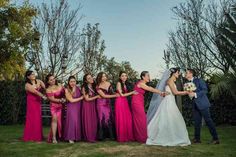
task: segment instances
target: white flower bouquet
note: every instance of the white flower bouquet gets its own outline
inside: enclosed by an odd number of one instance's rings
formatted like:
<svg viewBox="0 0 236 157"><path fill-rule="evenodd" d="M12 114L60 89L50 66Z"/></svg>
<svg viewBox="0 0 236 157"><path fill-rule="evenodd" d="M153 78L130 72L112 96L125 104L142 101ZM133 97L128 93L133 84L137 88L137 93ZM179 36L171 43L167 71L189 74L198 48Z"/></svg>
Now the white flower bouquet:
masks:
<svg viewBox="0 0 236 157"><path fill-rule="evenodd" d="M196 85L192 82L188 82L190 83L185 83L184 86L184 90L190 92L194 92L196 89ZM190 96L190 99L194 98Z"/></svg>

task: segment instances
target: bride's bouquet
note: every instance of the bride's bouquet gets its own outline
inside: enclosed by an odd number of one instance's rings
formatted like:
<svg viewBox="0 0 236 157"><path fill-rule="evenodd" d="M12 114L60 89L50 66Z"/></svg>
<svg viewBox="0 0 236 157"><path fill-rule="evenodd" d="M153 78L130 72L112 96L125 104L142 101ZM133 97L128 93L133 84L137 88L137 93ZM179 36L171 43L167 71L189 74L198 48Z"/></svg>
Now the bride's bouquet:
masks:
<svg viewBox="0 0 236 157"><path fill-rule="evenodd" d="M190 83L185 83L184 86L184 90L190 92L192 92L196 90L196 85L192 82L188 82ZM191 99L193 98L191 97L190 97Z"/></svg>

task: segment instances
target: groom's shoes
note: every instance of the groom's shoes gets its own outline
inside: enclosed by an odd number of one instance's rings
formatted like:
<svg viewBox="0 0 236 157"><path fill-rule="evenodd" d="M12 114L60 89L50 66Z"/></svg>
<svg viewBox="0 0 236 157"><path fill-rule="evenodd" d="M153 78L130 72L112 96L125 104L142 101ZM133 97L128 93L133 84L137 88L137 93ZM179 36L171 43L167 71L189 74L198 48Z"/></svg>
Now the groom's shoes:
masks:
<svg viewBox="0 0 236 157"><path fill-rule="evenodd" d="M194 144L200 144L201 142L201 140L195 139L193 139L192 142Z"/></svg>
<svg viewBox="0 0 236 157"><path fill-rule="evenodd" d="M208 144L220 144L220 141L218 140L213 140Z"/></svg>

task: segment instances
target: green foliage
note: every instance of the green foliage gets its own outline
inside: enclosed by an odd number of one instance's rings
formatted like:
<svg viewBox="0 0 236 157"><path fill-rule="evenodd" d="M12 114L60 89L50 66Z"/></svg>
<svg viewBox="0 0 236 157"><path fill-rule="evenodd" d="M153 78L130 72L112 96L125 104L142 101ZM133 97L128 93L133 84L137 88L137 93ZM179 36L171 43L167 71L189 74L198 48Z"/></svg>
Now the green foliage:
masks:
<svg viewBox="0 0 236 157"><path fill-rule="evenodd" d="M7 124L18 123L23 122L25 115L25 105L26 99L25 95L24 82L22 81L0 81L0 89L2 89L0 92L0 124Z"/></svg>
<svg viewBox="0 0 236 157"><path fill-rule="evenodd" d="M120 63L116 61L114 57L110 58L112 59L107 59L105 60L105 64L103 66L103 71L105 71L108 75L109 78L111 82L116 83L118 81L119 77L119 72L121 71L125 71L127 73L128 77L128 78L130 81L134 81L137 80L138 74L139 73L132 68L130 63L126 61L124 61Z"/></svg>
<svg viewBox="0 0 236 157"><path fill-rule="evenodd" d="M224 73L219 73L213 74L210 80L211 82L210 88L210 92L212 99L216 99L223 95L231 95L233 99L235 102L236 104L236 88L233 87L236 87L236 74L228 72L229 73L222 74Z"/></svg>
<svg viewBox="0 0 236 157"><path fill-rule="evenodd" d="M93 75L95 75L99 71L101 70L103 65L106 58L104 54L105 46L105 42L102 38L101 40L101 32L99 29L99 23L96 23L93 27L89 22L86 26L86 27L83 28L81 38L81 47L80 58L82 63L83 69L84 74L89 73Z"/></svg>
<svg viewBox="0 0 236 157"><path fill-rule="evenodd" d="M16 6L12 4L7 0L1 0L0 7L0 64L0 79L14 79L14 77L19 77L23 75L25 69L25 65L24 54L29 50L30 44L35 38L35 31L32 26L32 21L36 14L36 10L31 6L26 1L23 6Z"/></svg>

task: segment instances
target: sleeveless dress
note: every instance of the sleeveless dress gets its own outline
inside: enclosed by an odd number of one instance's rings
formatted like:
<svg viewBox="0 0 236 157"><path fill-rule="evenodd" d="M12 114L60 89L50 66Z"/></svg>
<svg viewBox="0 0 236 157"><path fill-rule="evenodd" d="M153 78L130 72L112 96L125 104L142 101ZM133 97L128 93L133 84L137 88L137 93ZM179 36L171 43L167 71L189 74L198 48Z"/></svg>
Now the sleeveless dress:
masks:
<svg viewBox="0 0 236 157"><path fill-rule="evenodd" d="M165 86L166 91L170 92L170 95L166 96L162 101L156 112L156 113L153 118L150 122L148 126L148 138L146 142L146 144L151 145L172 146L186 146L191 144L186 127L186 125L181 113L180 112L177 106L175 99L175 95L173 95L169 86Z"/></svg>
<svg viewBox="0 0 236 157"><path fill-rule="evenodd" d="M28 91L26 93L27 104L26 119L24 131L23 136L23 141L35 141L39 142L43 140L43 133L42 124L41 107L41 97L35 94ZM38 87L36 90L40 91L40 89Z"/></svg>
<svg viewBox="0 0 236 157"><path fill-rule="evenodd" d="M134 139L139 142L141 143L145 143L147 138L147 120L145 111L144 106L144 98L145 90L141 88L138 87L139 82L138 81L133 89L139 93L137 95L133 95L132 98L131 109L132 111L133 125Z"/></svg>
<svg viewBox="0 0 236 157"><path fill-rule="evenodd" d="M108 138L113 139L115 138L114 131L114 120L112 111L111 106L111 99L104 98L100 98L98 99L97 100L97 104L98 122L98 139L101 140ZM112 88L111 85L108 89L108 90L101 88L97 88L97 92L99 90L102 90L105 94L109 95L111 92Z"/></svg>
<svg viewBox="0 0 236 157"><path fill-rule="evenodd" d="M120 142L124 142L133 141L134 139L133 132L133 128L132 117L130 109L128 102L127 97L125 97L119 96L121 97L117 97L115 101L115 123L116 129L117 141ZM128 92L126 88L125 89L125 93L127 93Z"/></svg>
<svg viewBox="0 0 236 157"><path fill-rule="evenodd" d="M67 109L66 114L66 119L64 131L64 139L68 141L68 140L79 141L82 139L82 126L81 106L81 101L77 102L71 103L67 103L66 108ZM77 86L76 88L76 92L73 98L77 98L81 97L81 93L79 88Z"/></svg>
<svg viewBox="0 0 236 157"><path fill-rule="evenodd" d="M90 142L95 142L97 139L97 131L98 121L96 107L96 100L90 101L83 100L82 111L82 131L83 129L84 140ZM96 95L94 90L93 89L89 89L89 95L90 97L94 97Z"/></svg>
<svg viewBox="0 0 236 157"><path fill-rule="evenodd" d="M50 109L52 117L55 116L57 117L57 140L62 140L62 119L63 121L62 113L63 105L61 103L51 102L50 103ZM63 98L64 96L64 90L62 87L61 89L54 92L48 93L47 94L48 97L53 96L58 99ZM51 128L48 136L48 142L52 142L52 130Z"/></svg>

